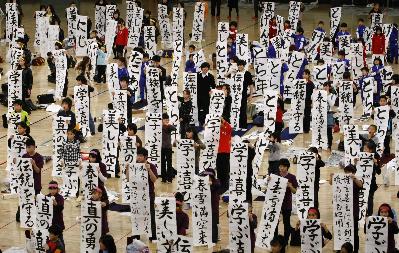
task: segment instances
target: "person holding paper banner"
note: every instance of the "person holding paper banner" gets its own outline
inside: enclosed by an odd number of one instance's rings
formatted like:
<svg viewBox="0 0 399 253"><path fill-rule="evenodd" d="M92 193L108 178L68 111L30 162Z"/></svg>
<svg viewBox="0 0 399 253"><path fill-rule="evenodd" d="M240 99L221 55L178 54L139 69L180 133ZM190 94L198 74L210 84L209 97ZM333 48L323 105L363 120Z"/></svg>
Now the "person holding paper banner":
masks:
<svg viewBox="0 0 399 253"><path fill-rule="evenodd" d="M386 217L388 220L388 249L387 253L396 253L397 251L395 248L395 234L398 234L399 232L397 221L395 221L393 210L389 204L384 203L380 205L378 212L378 216Z"/></svg>
<svg viewBox="0 0 399 253"><path fill-rule="evenodd" d="M46 244L44 248L45 248L47 253L65 253L65 246L63 242L61 241L60 236L62 233L61 229L56 225L52 224L54 225L50 226L48 230L49 234L49 239Z"/></svg>
<svg viewBox="0 0 399 253"><path fill-rule="evenodd" d="M199 137L196 128L193 126L189 126L185 131L185 135L187 139L194 140L195 157L195 174L198 174L199 172L199 171L200 151L206 147L203 143Z"/></svg>
<svg viewBox="0 0 399 253"><path fill-rule="evenodd" d="M245 70L245 67L247 63L243 60L238 60L237 65L239 73L240 72L244 72L244 78L242 90L242 94L240 111L239 120L239 127L243 129L247 129L247 105L248 101L251 102L255 87L253 82L252 75L250 72ZM250 91L248 96L248 87Z"/></svg>
<svg viewBox="0 0 399 253"><path fill-rule="evenodd" d="M198 119L202 127L204 125L206 116L209 112L210 98L210 91L216 87L214 76L210 73L209 74L210 64L206 62L205 62L201 64L201 70L202 71L197 74L197 83L198 109Z"/></svg>
<svg viewBox="0 0 399 253"><path fill-rule="evenodd" d="M102 236L108 233L109 232L108 219L107 212L109 208L109 201L108 196L103 186L99 186L94 189L92 193L91 200L96 201L101 201L101 207L102 211L101 220L101 234Z"/></svg>
<svg viewBox="0 0 399 253"><path fill-rule="evenodd" d="M305 133L309 133L310 129L311 116L312 102L312 97L313 91L315 88L314 84L310 79L311 75L309 69L305 69L303 75L303 80L304 78L306 82L305 101L305 105L303 121L303 132Z"/></svg>
<svg viewBox="0 0 399 253"><path fill-rule="evenodd" d="M36 151L36 145L34 140L33 139L30 139L26 140L26 153L21 157L24 158L30 158L31 160L33 172L34 184L35 195L39 194L42 188L41 183L41 171L43 167L44 163L43 157L38 153Z"/></svg>
<svg viewBox="0 0 399 253"><path fill-rule="evenodd" d="M64 244L63 233L64 228L65 230L64 217L63 219L64 202L64 198L63 196L59 194L59 187L57 182L53 180L49 183L48 187L49 191L48 197L52 197L54 198L53 203L53 210L52 225L56 225L57 226L61 229L61 234L60 232L59 237Z"/></svg>

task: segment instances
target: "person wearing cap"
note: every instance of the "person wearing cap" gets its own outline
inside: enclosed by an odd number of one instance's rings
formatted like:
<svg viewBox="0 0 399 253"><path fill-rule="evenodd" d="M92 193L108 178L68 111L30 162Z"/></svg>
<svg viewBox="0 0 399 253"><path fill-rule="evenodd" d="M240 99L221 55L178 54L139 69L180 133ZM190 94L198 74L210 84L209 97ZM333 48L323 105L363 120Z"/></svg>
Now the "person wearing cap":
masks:
<svg viewBox="0 0 399 253"><path fill-rule="evenodd" d="M395 234L399 234L399 230L397 222L395 219L393 211L390 205L386 203L382 203L379 207L377 215L379 216L386 217L388 221L388 249L387 253L396 253L397 251L395 248ZM364 228L366 234L366 225Z"/></svg>
<svg viewBox="0 0 399 253"><path fill-rule="evenodd" d="M21 122L23 122L28 126L30 125L29 114L24 110L23 109L23 104L24 104L22 100L18 99L16 100L15 100L13 104L14 106L14 113L18 113L20 114L20 118Z"/></svg>
<svg viewBox="0 0 399 253"><path fill-rule="evenodd" d="M101 217L101 234L102 236L108 233L109 231L108 221L107 212L109 208L109 199L104 187L99 185L94 190L93 188L91 199L93 201L100 201L101 203L102 214Z"/></svg>
<svg viewBox="0 0 399 253"><path fill-rule="evenodd" d="M210 100L210 91L216 87L215 82L214 76L210 73L209 72L210 67L209 63L205 62L201 64L201 70L197 75L197 100L198 116L198 120L201 125L204 125L206 116L209 112Z"/></svg>
<svg viewBox="0 0 399 253"><path fill-rule="evenodd" d="M329 230L326 224L321 222L320 225L321 225L322 235L322 244L323 248L331 239L332 241L333 236ZM308 209L307 218L308 219L320 219L320 213L318 208L316 207L311 207ZM297 238L296 239L297 242L300 242L301 235L300 234L301 230L300 229L300 220L298 220L293 235L295 234ZM291 246L301 246L300 243L298 244L300 245L293 245L291 239Z"/></svg>
<svg viewBox="0 0 399 253"><path fill-rule="evenodd" d="M296 176L288 172L288 171L290 167L290 163L288 159L286 158L282 158L280 159L279 170L279 176L280 176L287 179L288 180L287 187L284 198L282 203L281 212L283 217L284 231L284 238L287 245L292 229L290 221L290 218L292 210L292 194L295 194L297 190L298 184L297 179L296 181ZM278 233L278 227L277 225L275 232L275 237Z"/></svg>
<svg viewBox="0 0 399 253"><path fill-rule="evenodd" d="M354 230L354 252L358 252L359 248L359 234L358 236L359 230L358 226L359 214L359 193L360 191L363 187L363 182L355 176L356 171L356 167L351 164L344 167L344 173L350 176L353 181L353 216L354 226L353 224ZM329 182L331 186L333 182L333 177L334 173L331 173Z"/></svg>
<svg viewBox="0 0 399 253"><path fill-rule="evenodd" d="M61 229L61 233L59 234L59 238L60 238L62 242L64 242L63 235L63 233L62 233L65 228L64 220L63 218L64 202L64 198L63 196L59 194L59 187L57 181L52 181L51 180L48 186L49 192L47 195L49 197L53 197L53 210L52 225L56 225Z"/></svg>
<svg viewBox="0 0 399 253"><path fill-rule="evenodd" d="M187 231L189 228L189 217L183 210L184 201L184 197L182 193L178 192L175 193L176 205L176 216L177 230L177 234L179 235L183 235L183 236L187 235Z"/></svg>

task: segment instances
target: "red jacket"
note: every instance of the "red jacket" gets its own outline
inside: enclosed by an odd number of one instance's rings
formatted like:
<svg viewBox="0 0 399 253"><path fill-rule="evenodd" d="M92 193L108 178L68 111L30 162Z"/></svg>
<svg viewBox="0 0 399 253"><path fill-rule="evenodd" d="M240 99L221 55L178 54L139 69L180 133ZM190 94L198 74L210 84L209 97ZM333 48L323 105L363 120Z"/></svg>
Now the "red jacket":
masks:
<svg viewBox="0 0 399 253"><path fill-rule="evenodd" d="M276 37L278 32L277 29L277 25L276 21L269 21L269 39L271 39L275 37L275 35Z"/></svg>
<svg viewBox="0 0 399 253"><path fill-rule="evenodd" d="M127 28L126 27L121 30L118 30L117 33L115 43L115 45L118 45L127 46L128 40L128 33L129 33Z"/></svg>
<svg viewBox="0 0 399 253"><path fill-rule="evenodd" d="M219 144L218 153L230 153L231 146L231 142L232 128L230 124L226 121L223 121L223 123L221 123L220 133L220 137Z"/></svg>
<svg viewBox="0 0 399 253"><path fill-rule="evenodd" d="M384 54L385 52L385 36L382 34L379 35L375 34L374 34L372 38L372 46L371 50L373 54Z"/></svg>

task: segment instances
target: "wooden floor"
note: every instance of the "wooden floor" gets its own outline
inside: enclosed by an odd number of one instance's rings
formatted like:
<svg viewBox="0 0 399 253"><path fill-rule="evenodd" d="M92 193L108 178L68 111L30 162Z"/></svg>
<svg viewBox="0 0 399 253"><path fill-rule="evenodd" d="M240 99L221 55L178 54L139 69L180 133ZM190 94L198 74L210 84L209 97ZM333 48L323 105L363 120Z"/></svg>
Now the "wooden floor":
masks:
<svg viewBox="0 0 399 253"><path fill-rule="evenodd" d="M4 199L0 200L0 249L4 250L13 246L23 247L25 240L23 231L15 221L15 214L18 203L17 199ZM52 114L39 109L31 114L31 134L36 141L39 153L43 155L52 155L51 124ZM64 217L66 227L64 236L68 252L79 252L80 228L75 218L80 215L80 209L76 207L75 201L71 200L65 202ZM123 252L126 245L126 237L130 235L130 219L115 212L109 212L108 216L110 227L110 232L116 240L118 252ZM253 5L242 5L240 9L239 32L248 33L250 40L259 40L259 27L251 18L253 14ZM306 36L309 37L313 29L317 24L319 20L323 20L328 27L329 6L319 6L305 12L303 16L303 22ZM326 183L320 186L319 197L322 221L332 230L332 187ZM33 97L56 87L47 82L48 69L46 65L39 67L33 67L34 79ZM220 203L221 210L220 215L221 240L213 249L201 248L196 248L194 252L210 252L228 247L228 221L226 215L227 204ZM210 16L206 20L203 45L207 58L215 49L217 21ZM375 195L375 210L381 203L388 202L398 211L399 205L396 195L398 188L393 186L385 187L381 185ZM92 113L95 117L100 115L106 104L110 99L105 85L94 85L96 89L91 101ZM23 11L25 15L23 22L25 29L33 42L34 37L34 25L33 12L39 8L39 4L23 4ZM356 20L360 17L366 18L366 14L369 10L365 8L361 9L343 8L343 21L347 22L353 34L356 26ZM4 179L6 175L5 167L7 134L5 128L0 128L0 179ZM89 151L92 147L101 148L101 134L98 133L81 146L82 151ZM159 180L156 184L156 195L175 191L177 184L162 184ZM82 15L89 15L94 22L94 10L92 1L80 3L80 11ZM47 193L47 184L51 179L51 163L47 163L43 169L42 178L44 193ZM309 146L311 138L310 134L296 136L293 146L302 147ZM120 186L119 179L110 179L106 185L108 189L120 192ZM191 30L191 15L193 7L187 4L186 8L188 13L186 25L187 35ZM322 169L321 178L326 180L330 173L339 171L338 168L328 167ZM277 6L277 14L287 17L288 12L287 5ZM260 220L262 207L262 202L254 202L254 211ZM72 94L75 74L72 69L69 73L70 86L68 94ZM227 6L223 5L222 10L221 21L227 21L228 11ZM161 61L169 72L171 65L171 59ZM360 231L361 252L364 252L364 234ZM267 151L264 158L264 165L260 173L265 175L267 160ZM289 247L288 252L300 252L299 247ZM0 46L1 57L5 58L5 45ZM325 247L325 252L332 252L332 242ZM388 13L385 17L387 23L391 22L395 17L390 17ZM330 154L324 151L322 155L323 160L327 159ZM126 5L119 7L124 18ZM0 105L0 114L4 114L7 108ZM292 215L291 224L296 223L297 217ZM335 134L333 149L337 149L335 141L339 138ZM382 178L378 175L376 183L381 184ZM3 63L4 73L8 70L8 65ZM358 104L356 114L361 114L361 108ZM64 18L62 24L67 34L66 23ZM137 113L134 117L143 117L143 113ZM144 135L143 131L139 131L139 136L143 139ZM398 65L394 65L394 71L398 73ZM151 245L151 250L155 253L155 245ZM295 174L295 165L290 171ZM146 6L146 7L154 10L154 6ZM257 248L255 252L265 252ZM368 124L366 121L358 124ZM282 233L282 223L279 229ZM58 15L64 17L63 12ZM2 83L7 81L3 78ZM4 28L4 19L2 25Z"/></svg>

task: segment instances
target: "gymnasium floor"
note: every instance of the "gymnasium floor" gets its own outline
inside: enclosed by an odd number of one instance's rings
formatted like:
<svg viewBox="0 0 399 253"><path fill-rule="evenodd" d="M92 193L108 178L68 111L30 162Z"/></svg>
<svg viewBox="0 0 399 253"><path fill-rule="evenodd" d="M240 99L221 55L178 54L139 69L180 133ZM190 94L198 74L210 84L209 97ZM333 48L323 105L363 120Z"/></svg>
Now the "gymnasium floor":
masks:
<svg viewBox="0 0 399 253"><path fill-rule="evenodd" d="M10 198L0 195L0 249L4 250L13 246L23 246L25 242L24 232L15 221L15 214L18 203L16 198ZM42 110L36 110L30 115L31 125L31 134L38 146L37 151L43 155L51 155L52 143L51 114ZM64 232L64 236L68 252L79 252L80 227L75 218L80 215L80 210L73 199L65 202L64 217L66 228ZM129 217L115 212L108 212L110 231L117 244L118 252L123 252L126 245L126 237L130 235L131 230ZM320 19L324 21L328 31L329 17L329 6L315 6L305 11L302 22L305 30L305 34L308 38ZM253 15L253 5L240 5L239 33L249 33L249 40L258 40L259 28L256 22L251 19ZM320 207L322 222L326 223L328 227L332 232L332 187L328 184L321 184L319 193ZM374 209L384 202L389 203L398 211L399 205L396 195L398 188L394 186L386 187L382 185L382 176L377 176L377 182L380 186L375 195ZM91 100L91 112L94 117L99 117L106 104L110 101L106 85L93 84L95 91ZM196 248L194 252L210 252L228 247L228 221L226 215L227 205L220 202L220 236L221 240L213 249L201 248ZM202 44L207 58L215 49L215 42L217 31L217 21L208 14L203 35L205 40ZM56 86L47 82L48 66L33 67L34 83L33 98ZM34 11L39 9L39 4L26 3L22 6L24 14L23 24L30 38L30 50L34 37L35 21L33 17ZM353 35L359 17L367 18L368 8L353 8L345 7L343 11L343 21L348 23ZM5 128L0 128L0 177L3 181L7 174L5 170L7 133ZM101 148L101 134L98 133L81 146L82 151L89 151L92 147ZM167 193L173 193L176 188L176 183L170 184L162 184L159 179L156 184L156 192L157 196ZM291 147L308 147L311 139L311 134L301 134L296 137ZM44 166L42 174L43 192L47 194L47 185L51 179L51 161ZM94 22L94 12L93 3L88 1L82 1L80 7L81 15L89 15ZM188 15L186 23L186 34L191 32L192 15L193 4L185 4ZM120 190L120 179L109 179L106 184L107 188L119 192ZM327 167L321 170L321 179L326 179L331 172L339 172L339 168ZM73 70L69 70L69 90L68 94L72 94L76 75ZM288 17L288 5L278 5L276 9L277 14ZM254 211L260 222L263 203L255 201L254 206ZM227 21L228 11L226 3L222 7L221 21ZM361 243L360 252L364 252L364 234L361 228L359 233ZM264 175L267 168L267 161L268 155L265 151L264 165L260 174ZM162 64L170 71L171 59L163 59ZM66 21L63 13L57 13L62 19L62 25L66 34ZM393 18L389 11L385 16L385 23L392 22ZM6 48L4 43L0 48L1 57L5 58ZM324 248L325 252L332 252L332 241ZM300 247L289 247L288 252L300 252ZM337 148L338 135L334 135L333 150ZM325 160L329 157L330 153L323 151L321 159ZM118 6L124 18L126 5ZM362 112L359 102L355 110L357 116ZM4 74L9 69L8 64L2 63L0 67L4 68ZM134 113L133 117L144 117L142 111ZM7 108L0 105L0 114L4 114ZM296 223L297 217L292 215L291 220L292 226ZM144 6L153 10L153 15L157 15L151 2L151 6ZM144 141L144 132L139 130L139 135ZM151 250L155 252L155 245L150 244ZM394 70L398 74L398 65L394 65ZM291 173L295 173L295 166L292 166ZM260 249L256 249L256 252L265 252ZM371 122L362 122L358 124L368 124ZM7 82L3 76L2 83ZM5 21L1 22L3 29ZM284 151L289 147L283 146ZM283 229L280 223L281 234ZM185 68L182 64L181 69Z"/></svg>

